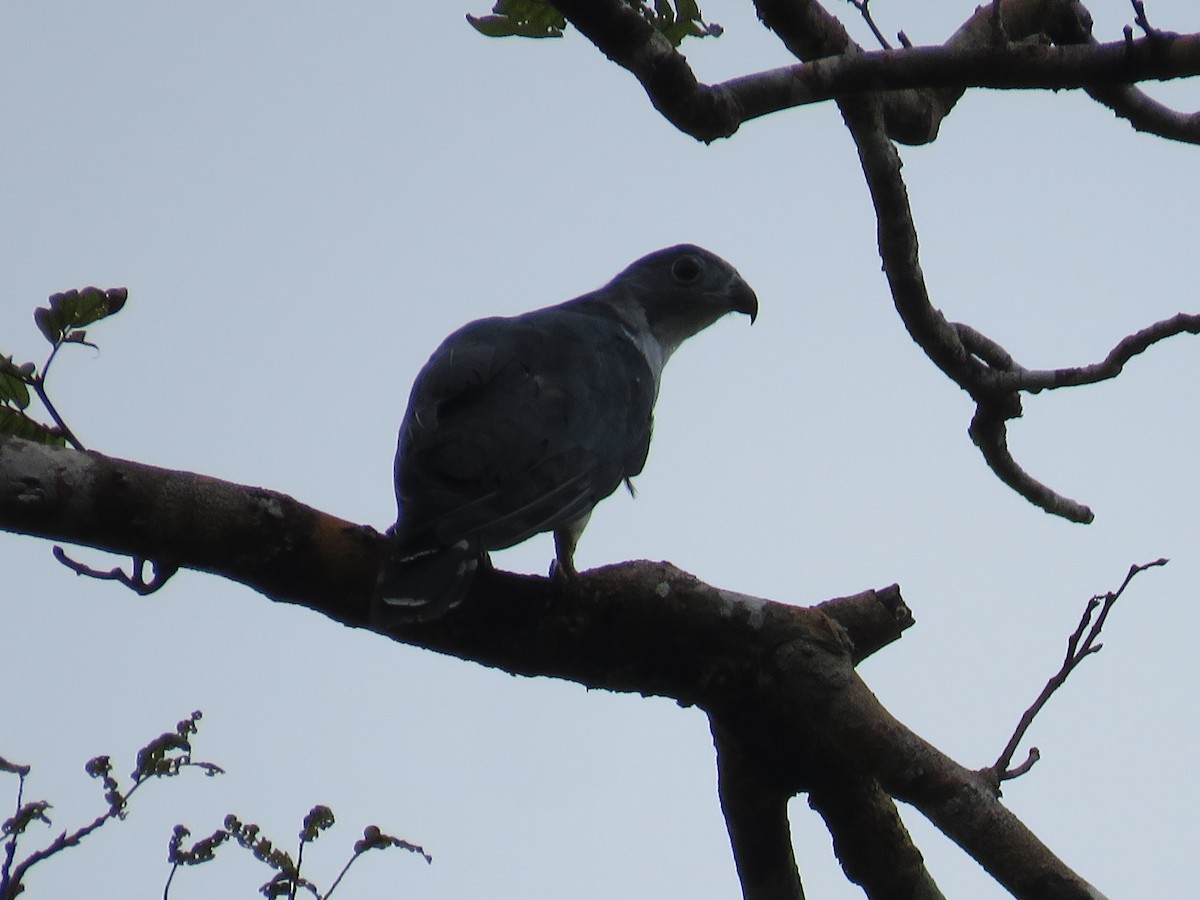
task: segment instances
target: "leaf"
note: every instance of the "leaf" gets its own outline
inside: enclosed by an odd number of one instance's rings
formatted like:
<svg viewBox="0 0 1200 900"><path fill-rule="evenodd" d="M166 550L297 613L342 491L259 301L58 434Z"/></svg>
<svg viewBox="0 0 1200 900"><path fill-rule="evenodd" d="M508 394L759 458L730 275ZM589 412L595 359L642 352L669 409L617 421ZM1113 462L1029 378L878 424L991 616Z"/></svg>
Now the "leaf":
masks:
<svg viewBox="0 0 1200 900"><path fill-rule="evenodd" d="M0 406L0 433L46 445L57 446L66 446L66 440L58 430L40 423L18 410L7 406Z"/></svg>
<svg viewBox="0 0 1200 900"><path fill-rule="evenodd" d="M127 301L128 292L124 287L106 290L90 286L82 289L53 294L49 298L49 306L36 308L34 315L35 323L45 338L53 345L68 339L68 333L119 312ZM69 339L86 343L81 337Z"/></svg>
<svg viewBox="0 0 1200 900"><path fill-rule="evenodd" d="M51 300L51 308L40 307L35 309L34 316L35 324L49 343L56 344L61 340L64 328L61 317L57 314L53 305L55 297L62 295L52 295Z"/></svg>
<svg viewBox="0 0 1200 900"><path fill-rule="evenodd" d="M467 21L480 33L490 37L504 37L515 36L531 38L560 38L567 25L566 18L546 0L497 0L491 15L477 17L467 14Z"/></svg>
<svg viewBox="0 0 1200 900"><path fill-rule="evenodd" d="M0 356L0 403L10 403L18 409L24 410L30 403L30 397L26 383L27 376L24 371L28 365L18 366L12 362L12 357Z"/></svg>
<svg viewBox="0 0 1200 900"><path fill-rule="evenodd" d="M722 25L704 23L698 3L694 0L655 0L653 11L643 4L641 11L643 15L651 25L668 39L674 47L678 47L685 37L719 37L723 32Z"/></svg>

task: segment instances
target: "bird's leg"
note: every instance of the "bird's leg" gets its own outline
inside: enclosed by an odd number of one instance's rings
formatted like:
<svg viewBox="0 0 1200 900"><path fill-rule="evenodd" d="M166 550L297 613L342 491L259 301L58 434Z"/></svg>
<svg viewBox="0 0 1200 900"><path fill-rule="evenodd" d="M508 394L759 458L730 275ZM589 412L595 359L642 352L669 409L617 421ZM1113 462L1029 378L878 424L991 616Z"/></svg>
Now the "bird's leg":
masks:
<svg viewBox="0 0 1200 900"><path fill-rule="evenodd" d="M558 581L571 581L578 578L578 573L573 560L574 552L580 537L590 517L590 511L582 516L553 530L556 552L556 560L552 563L550 573L552 578Z"/></svg>

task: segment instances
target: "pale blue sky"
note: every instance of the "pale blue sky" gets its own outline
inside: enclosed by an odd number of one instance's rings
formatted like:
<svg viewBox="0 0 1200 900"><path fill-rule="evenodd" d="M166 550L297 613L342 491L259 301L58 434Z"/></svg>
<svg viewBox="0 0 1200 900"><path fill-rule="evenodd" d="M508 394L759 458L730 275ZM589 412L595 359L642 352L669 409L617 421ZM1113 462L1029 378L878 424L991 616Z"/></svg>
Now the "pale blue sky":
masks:
<svg viewBox="0 0 1200 900"><path fill-rule="evenodd" d="M390 479L395 434L413 375L445 334L469 319L549 305L597 286L644 252L687 240L726 256L760 294L759 323L725 320L679 350L665 373L653 448L635 500L619 493L598 508L576 558L582 568L633 558L667 559L719 586L799 604L899 581L919 625L861 668L866 681L901 720L972 768L990 763L1060 657L1087 597L1118 585L1130 564L1169 555L1171 566L1142 575L1111 617L1104 652L1087 663L1032 730L1043 761L1004 791L1009 805L1060 855L1110 896L1188 897L1198 833L1196 631L1200 626L1194 397L1200 345L1184 336L1134 361L1118 382L1028 400L1011 445L1033 474L1095 508L1087 528L1048 518L995 481L965 434L972 406L911 344L891 307L874 244L874 220L850 140L830 105L748 123L734 139L704 148L654 113L637 84L575 33L558 42L486 41L462 20L488 4L44 2L0 7L0 278L0 349L21 359L45 356L29 313L52 292L88 284L129 287L127 309L90 333L102 348L62 354L51 379L63 412L90 448L284 491L334 514L384 528L395 515ZM100 794L81 772L86 758L108 752L126 773L136 747L198 706L206 713L196 751L230 774L146 786L126 821L33 873L28 896L161 896L169 829L179 820L201 834L232 810L290 841L312 803L332 805L340 825L305 856L325 884L367 822L426 846L434 865L396 853L362 860L338 894L424 898L731 898L739 893L716 797L712 742L698 710L488 671L341 627L209 576L184 572L151 599L71 576L39 541L0 534L6 690L0 697L0 756L36 765L26 796L52 800L56 829L93 817ZM1140 135L1081 95L973 93L961 103L932 147L901 150L935 304L1000 341L1029 367L1093 362L1124 334L1181 310L1197 311L1193 252L1200 151ZM704 6L726 36L683 48L707 82L790 61L744 3ZM820 822L800 799L792 805L798 859L811 897L861 897L839 874ZM1005 896L965 855L903 811L948 897ZM179 875L171 897L251 896L265 874L229 847L215 864ZM975 4L877 4L880 23L921 43L943 41ZM1165 29L1200 31L1200 10L1185 0L1154 0L1150 19ZM500 566L545 572L553 549L544 536L499 557ZM1101 39L1116 39L1132 15L1126 2L1090 3ZM1155 94L1200 109L1196 87L1165 86Z"/></svg>

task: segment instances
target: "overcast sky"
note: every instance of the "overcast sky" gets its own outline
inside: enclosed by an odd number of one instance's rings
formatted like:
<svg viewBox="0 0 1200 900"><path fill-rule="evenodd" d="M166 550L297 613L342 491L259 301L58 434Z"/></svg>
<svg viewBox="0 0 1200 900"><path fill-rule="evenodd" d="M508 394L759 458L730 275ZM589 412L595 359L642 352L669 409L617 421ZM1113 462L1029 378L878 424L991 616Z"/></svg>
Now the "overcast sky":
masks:
<svg viewBox="0 0 1200 900"><path fill-rule="evenodd" d="M687 240L727 257L759 292L759 323L726 319L680 349L665 372L653 447L635 500L620 492L598 508L576 554L581 568L636 558L667 559L712 584L800 605L898 581L919 625L860 667L866 681L898 718L969 767L989 765L1061 657L1087 597L1117 586L1130 565L1168 555L1170 566L1141 575L1110 618L1103 653L1087 662L1032 729L1043 761L1004 791L1009 806L1066 861L1111 897L1187 897L1194 888L1199 724L1194 634L1199 630L1195 389L1200 345L1185 335L1136 359L1117 382L1028 399L1010 444L1031 473L1096 510L1094 525L1071 525L1032 508L992 477L966 435L972 405L911 343L892 308L874 242L875 222L850 139L829 104L776 115L708 148L677 132L653 110L636 82L575 33L560 41L487 41L463 21L488 3L54 2L0 5L0 351L40 362L47 350L30 317L51 292L91 284L129 287L126 310L89 331L101 349L64 351L50 378L63 413L87 446L105 453L284 491L329 513L384 529L395 516L390 474L396 431L413 376L444 335L470 319L553 304L598 286L642 253ZM43 541L0 534L1 756L35 765L24 798L51 800L54 829L32 829L38 841L94 817L102 802L82 763L104 752L127 774L137 747L197 707L205 712L195 754L229 770L215 781L195 773L139 791L129 818L30 874L28 897L162 896L167 838L176 821L205 834L232 811L289 845L311 804L332 805L340 824L304 856L309 876L327 886L367 823L426 846L434 865L396 851L362 859L337 894L418 898L733 898L739 890L716 796L712 742L700 711L548 680L517 678L345 628L210 576L184 571L151 599L69 574ZM997 339L1028 367L1098 361L1121 336L1181 310L1194 312L1198 150L1144 136L1079 94L972 92L929 147L901 149L934 304ZM715 81L791 61L744 2L704 6L726 35L684 47L701 80ZM911 809L902 810L947 897L998 898L1005 893ZM800 798L791 806L797 854L810 897L861 897L841 876L821 823ZM941 43L972 10L974 2L878 2L879 24L918 43ZM268 873L233 847L212 864L177 876L171 897L251 896ZM1163 28L1200 32L1200 8L1188 0L1153 0L1150 20ZM554 551L546 535L499 556L498 566L544 573ZM1132 12L1123 0L1090 3L1101 40L1118 39ZM1196 85L1153 89L1185 110L1200 108ZM14 801L15 781L0 779L0 810ZM869 43L847 4L829 4ZM120 561L80 550L94 566Z"/></svg>

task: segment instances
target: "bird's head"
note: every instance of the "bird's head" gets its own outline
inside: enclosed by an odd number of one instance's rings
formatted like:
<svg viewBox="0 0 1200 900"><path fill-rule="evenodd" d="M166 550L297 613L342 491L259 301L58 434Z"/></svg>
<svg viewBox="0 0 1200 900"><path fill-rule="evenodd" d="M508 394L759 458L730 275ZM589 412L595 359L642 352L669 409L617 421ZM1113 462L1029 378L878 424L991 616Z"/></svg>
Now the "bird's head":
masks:
<svg viewBox="0 0 1200 900"><path fill-rule="evenodd" d="M758 313L758 301L755 293L734 267L716 254L695 245L681 244L652 253L634 262L609 283L603 292L625 320L636 320L639 326L647 327L666 358L684 340L694 335L728 313L739 312L748 315L753 323Z"/></svg>

